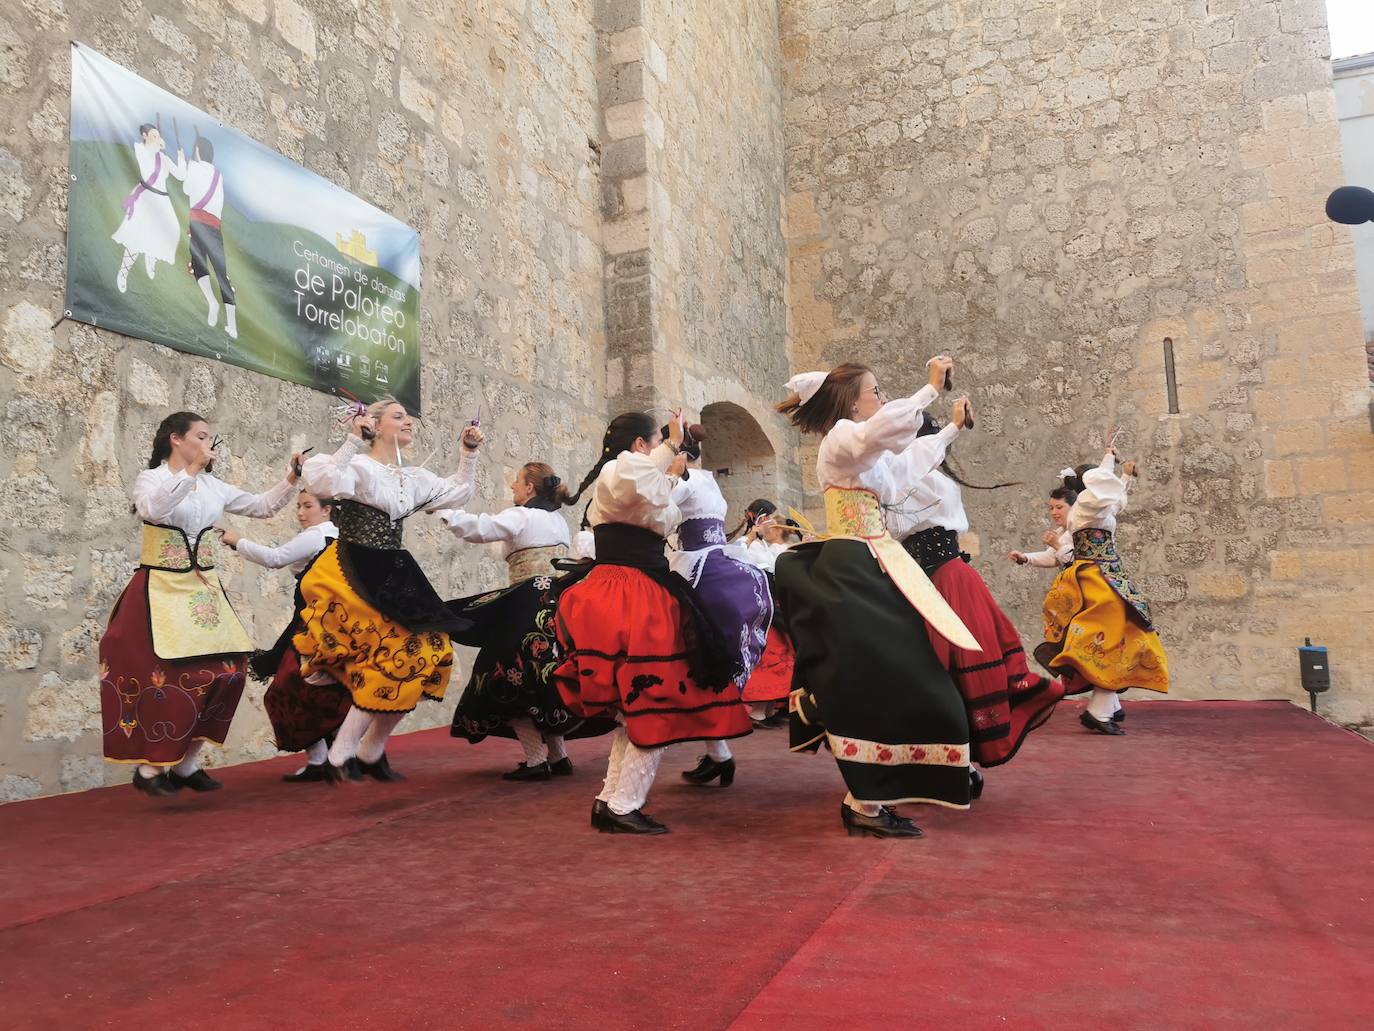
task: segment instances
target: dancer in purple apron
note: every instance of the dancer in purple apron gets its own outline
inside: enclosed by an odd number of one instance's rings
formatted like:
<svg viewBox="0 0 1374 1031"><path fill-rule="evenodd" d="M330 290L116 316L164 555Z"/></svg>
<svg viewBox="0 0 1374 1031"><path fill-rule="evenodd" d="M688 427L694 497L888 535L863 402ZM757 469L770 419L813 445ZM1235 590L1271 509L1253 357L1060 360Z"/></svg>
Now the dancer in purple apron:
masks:
<svg viewBox="0 0 1374 1031"><path fill-rule="evenodd" d="M222 746L243 691L247 657L254 647L228 600L215 567L217 540L211 529L224 513L267 519L287 505L294 494L300 455L294 455L285 479L263 494L253 495L212 476L213 440L206 420L193 412L176 412L158 426L148 468L139 474L133 489L134 510L143 522L140 566L116 602L99 646L104 755L108 761L137 765L132 785L148 795L169 795L183 787L208 792L222 786L199 768L198 755L205 740Z"/></svg>
<svg viewBox="0 0 1374 1031"><path fill-rule="evenodd" d="M170 176L183 181L186 176L184 154L179 149L175 163L165 153L165 142L159 129L150 123L140 126L140 141L133 146L139 181L122 205L123 218L111 238L125 249L115 282L120 293L127 292L129 272L138 256L143 255L146 275L151 280L155 275L158 262L174 263L181 234L180 223L168 194L167 185Z"/></svg>
<svg viewBox="0 0 1374 1031"><path fill-rule="evenodd" d="M687 426L680 452L688 458L687 468L671 495L682 516L677 529L678 549L670 557L670 568L695 588L706 613L735 651L736 667L733 680L741 693L764 651L774 608L766 576L746 558L743 547L727 545L725 526L727 504L712 473L701 468L702 427ZM694 769L681 773L684 780L701 786L718 780L723 788L734 782L735 762L726 740L718 739L705 741L706 752Z"/></svg>
<svg viewBox="0 0 1374 1031"><path fill-rule="evenodd" d="M300 657L290 642L303 626L298 612L304 607L298 584L313 560L340 534L332 520L333 502L302 490L297 497L297 519L302 531L285 544L275 548L256 543L227 528L217 527L222 540L245 560L268 569L289 568L296 576L292 617L272 648L252 657L248 666L257 679L269 684L262 702L273 727L277 748L286 752L306 752L306 765L281 779L289 783L338 782L339 774L326 760L328 744L347 716L352 701L348 692L338 683L310 683L300 674Z"/></svg>

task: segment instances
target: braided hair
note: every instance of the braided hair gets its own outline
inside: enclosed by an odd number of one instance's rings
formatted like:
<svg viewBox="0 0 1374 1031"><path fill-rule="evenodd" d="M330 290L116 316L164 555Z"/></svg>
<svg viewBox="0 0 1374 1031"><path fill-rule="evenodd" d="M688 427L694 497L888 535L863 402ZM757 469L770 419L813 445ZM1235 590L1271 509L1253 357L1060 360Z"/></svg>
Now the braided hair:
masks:
<svg viewBox="0 0 1374 1031"><path fill-rule="evenodd" d="M638 439L651 439L657 429L654 418L643 412L627 412L616 416L609 424L603 438L603 446L596 462L583 479L575 493L563 496L560 503L564 505L576 504L595 481L606 464L614 460L621 452L630 450Z"/></svg>
<svg viewBox="0 0 1374 1031"><path fill-rule="evenodd" d="M948 458L941 462L939 467L942 472L952 480L963 487L976 490L992 490L1022 485L1022 481L1011 481L990 485L980 485L967 482L951 467ZM917 433L917 437L936 434L941 428L939 422L927 412L923 412L923 422Z"/></svg>

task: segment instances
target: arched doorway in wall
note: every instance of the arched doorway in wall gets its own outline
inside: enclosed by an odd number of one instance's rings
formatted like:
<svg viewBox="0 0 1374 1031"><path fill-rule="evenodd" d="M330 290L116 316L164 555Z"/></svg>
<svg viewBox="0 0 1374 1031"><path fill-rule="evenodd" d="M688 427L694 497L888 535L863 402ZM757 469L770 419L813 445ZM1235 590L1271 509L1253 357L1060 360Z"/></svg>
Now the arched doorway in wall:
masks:
<svg viewBox="0 0 1374 1031"><path fill-rule="evenodd" d="M721 490L728 504L727 527L732 528L742 519L745 507L756 498L767 498L778 502L778 473L776 452L760 424L746 409L732 402L723 401L705 405L700 420L708 435L703 448L703 467L715 472Z"/></svg>

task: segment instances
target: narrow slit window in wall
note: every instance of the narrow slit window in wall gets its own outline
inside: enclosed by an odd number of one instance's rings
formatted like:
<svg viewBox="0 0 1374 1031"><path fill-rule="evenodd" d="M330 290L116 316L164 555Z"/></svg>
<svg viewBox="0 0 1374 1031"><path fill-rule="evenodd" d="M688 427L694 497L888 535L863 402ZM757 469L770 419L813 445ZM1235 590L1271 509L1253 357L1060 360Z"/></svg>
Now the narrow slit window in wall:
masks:
<svg viewBox="0 0 1374 1031"><path fill-rule="evenodd" d="M1173 343L1172 338L1166 336L1163 341L1164 360L1169 414L1179 414L1179 407Z"/></svg>

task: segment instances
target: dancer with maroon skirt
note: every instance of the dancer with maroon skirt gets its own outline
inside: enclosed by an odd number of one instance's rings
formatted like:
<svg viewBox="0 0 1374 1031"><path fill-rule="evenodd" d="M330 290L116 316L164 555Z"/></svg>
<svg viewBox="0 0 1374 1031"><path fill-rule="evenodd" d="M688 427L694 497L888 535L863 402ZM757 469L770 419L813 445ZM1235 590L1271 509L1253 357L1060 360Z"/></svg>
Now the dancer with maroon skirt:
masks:
<svg viewBox="0 0 1374 1031"><path fill-rule="evenodd" d="M346 718L352 701L348 693L339 683L312 683L301 677L299 656L292 644L292 638L304 628L299 613L304 607L298 584L310 564L339 534L332 520L333 501L301 490L297 499L297 519L302 531L286 543L274 549L257 543L228 528L217 527L221 540L245 560L268 569L290 568L295 575L292 617L272 648L252 657L248 666L254 677L269 684L262 703L273 727L277 748L286 752L306 752L306 765L281 779L288 783L338 782L338 771L327 762L327 745Z"/></svg>
<svg viewBox="0 0 1374 1031"><path fill-rule="evenodd" d="M222 746L243 691L247 658L254 647L228 600L215 568L216 537L209 532L224 513L267 519L285 507L293 495L300 455L293 456L285 479L263 494L253 495L213 477L213 438L206 420L193 412L169 414L158 427L147 469L139 474L133 489L134 510L143 522L140 566L116 602L99 645L104 755L111 762L137 764L132 786L150 795L170 795L184 786L200 793L222 787L199 767L198 755L205 740Z"/></svg>
<svg viewBox="0 0 1374 1031"><path fill-rule="evenodd" d="M604 833L663 834L668 828L641 812L666 745L681 741L729 739L750 733L749 716L732 681L735 659L705 613L691 586L670 571L663 540L682 520L670 497L676 479L685 469L685 456L678 454L683 437L681 419L673 418L667 444L652 416L632 411L614 418L605 433L601 455L569 503L592 491L587 517L595 537L595 560L560 583L555 629L563 660L552 674L570 711L585 717L611 716L622 725L614 732L606 779L592 809L591 825Z"/></svg>
<svg viewBox="0 0 1374 1031"><path fill-rule="evenodd" d="M887 528L918 563L981 646L980 652L959 648L937 633L931 633L931 645L960 691L968 716L972 761L986 768L1004 764L1014 756L1030 731L1046 722L1064 693L1064 685L1029 672L1020 637L959 545L959 535L970 529L959 484L945 462L948 448L972 419L972 407L965 399L954 402L950 423L941 430L927 412L915 440L903 451L881 464L887 478L882 492ZM983 776L971 766L972 798L981 797Z"/></svg>

